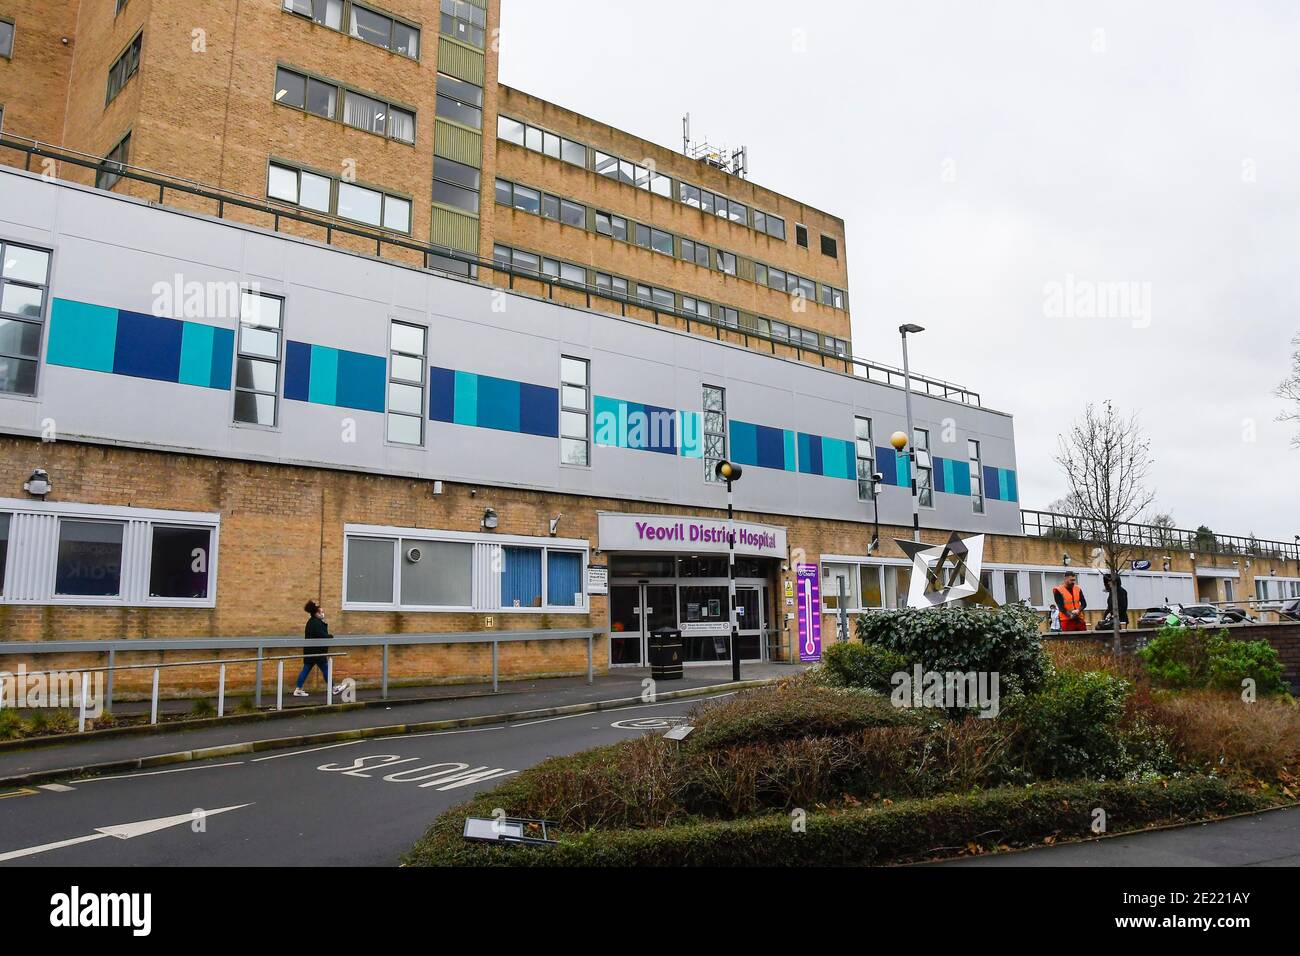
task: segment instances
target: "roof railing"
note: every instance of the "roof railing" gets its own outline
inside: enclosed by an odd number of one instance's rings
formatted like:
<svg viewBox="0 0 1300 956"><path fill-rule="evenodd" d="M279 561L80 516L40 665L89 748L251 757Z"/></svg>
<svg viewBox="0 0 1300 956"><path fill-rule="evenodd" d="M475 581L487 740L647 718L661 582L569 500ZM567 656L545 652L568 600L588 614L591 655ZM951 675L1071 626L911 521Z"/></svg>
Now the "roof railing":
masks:
<svg viewBox="0 0 1300 956"><path fill-rule="evenodd" d="M649 313L656 325L667 317L682 323L686 332L698 334L707 329L718 341L736 341L751 349L760 343L774 355L789 354L778 350L792 350L797 360L902 389L906 377L901 369L855 357L831 348L815 347L740 324L728 324L597 285L569 281L435 244L416 241L405 235L217 187L10 134L0 135L0 151L12 150L25 155L20 166L33 173L33 161L52 160L156 188L158 205L168 206L168 192L209 201L216 218L228 219L234 211L266 215L271 231L282 232L285 222L322 230L325 244L354 250L358 240L374 247L374 256L410 266L411 253L419 255L423 268L456 279L505 286L514 291L572 304L567 298L556 298L556 289L583 294L587 309L627 317L629 307ZM912 391L980 408L980 394L945 380L911 373ZM617 313L602 303L618 303ZM353 246L341 246L340 239L352 240Z"/></svg>
<svg viewBox="0 0 1300 956"><path fill-rule="evenodd" d="M1151 524L1125 523L1119 526L1116 539L1122 545L1154 549L1162 548L1199 553L1300 561L1300 543L1216 534L1209 530L1195 531ZM1104 537L1094 522L1076 516L1022 509L1022 529L1025 535L1062 540L1096 543Z"/></svg>

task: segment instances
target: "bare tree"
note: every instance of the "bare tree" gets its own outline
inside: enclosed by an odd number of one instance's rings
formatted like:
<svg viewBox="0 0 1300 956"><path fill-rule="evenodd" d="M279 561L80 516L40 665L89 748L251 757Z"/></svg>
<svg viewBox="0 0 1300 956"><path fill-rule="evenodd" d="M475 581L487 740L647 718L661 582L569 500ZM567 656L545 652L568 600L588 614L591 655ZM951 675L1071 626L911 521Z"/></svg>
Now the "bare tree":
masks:
<svg viewBox="0 0 1300 956"><path fill-rule="evenodd" d="M1083 418L1073 424L1067 434L1059 436L1059 451L1055 459L1066 474L1070 499L1078 510L1078 515L1101 547L1106 568L1112 582L1119 582L1121 565L1134 549L1131 538L1125 535L1123 525L1136 521L1153 503L1155 497L1146 485L1151 465L1150 446L1136 416L1122 417L1108 400L1100 407L1088 404ZM1120 624L1117 612L1118 591L1110 590L1114 648L1116 655L1121 652Z"/></svg>
<svg viewBox="0 0 1300 956"><path fill-rule="evenodd" d="M1276 394L1290 403L1291 407L1279 415L1278 421L1300 423L1300 335L1292 340L1292 344L1295 348L1292 358L1292 366L1289 376L1281 383ZM1300 431L1293 438L1293 445L1300 448Z"/></svg>

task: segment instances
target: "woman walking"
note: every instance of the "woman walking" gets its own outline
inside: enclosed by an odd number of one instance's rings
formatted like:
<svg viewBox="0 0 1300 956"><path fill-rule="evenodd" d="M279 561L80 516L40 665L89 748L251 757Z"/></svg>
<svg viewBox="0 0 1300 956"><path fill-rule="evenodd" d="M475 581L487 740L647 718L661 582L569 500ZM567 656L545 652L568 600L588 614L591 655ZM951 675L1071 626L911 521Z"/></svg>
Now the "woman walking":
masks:
<svg viewBox="0 0 1300 956"><path fill-rule="evenodd" d="M293 697L309 697L309 693L303 689L314 667L319 668L327 686L330 678L327 653L329 648L319 646L304 646L304 665L298 677ZM303 609L309 616L305 629L305 638L307 642L330 640L334 637L329 632L324 612L317 602L308 600ZM335 692L340 693L340 689L336 687Z"/></svg>

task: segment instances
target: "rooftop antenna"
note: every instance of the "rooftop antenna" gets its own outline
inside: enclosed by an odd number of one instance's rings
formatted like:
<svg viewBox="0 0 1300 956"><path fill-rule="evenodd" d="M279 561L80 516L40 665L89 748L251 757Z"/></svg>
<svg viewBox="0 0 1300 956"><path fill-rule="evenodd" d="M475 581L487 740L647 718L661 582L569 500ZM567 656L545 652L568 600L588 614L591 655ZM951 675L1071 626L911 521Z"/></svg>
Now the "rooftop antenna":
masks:
<svg viewBox="0 0 1300 956"><path fill-rule="evenodd" d="M746 146L732 151L725 147L715 147L706 140L696 143L692 141L691 130L691 116L688 112L683 119L683 152L687 157L704 163L718 170L743 179L748 177L748 151Z"/></svg>

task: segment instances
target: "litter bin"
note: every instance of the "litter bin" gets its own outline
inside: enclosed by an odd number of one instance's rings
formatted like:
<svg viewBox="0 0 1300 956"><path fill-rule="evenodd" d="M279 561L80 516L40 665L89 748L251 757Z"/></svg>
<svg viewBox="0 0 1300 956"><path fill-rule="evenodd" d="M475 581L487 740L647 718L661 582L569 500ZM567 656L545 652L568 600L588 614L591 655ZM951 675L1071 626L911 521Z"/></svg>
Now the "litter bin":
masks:
<svg viewBox="0 0 1300 956"><path fill-rule="evenodd" d="M652 632L649 638L649 656L653 680L683 680L683 648L681 631L665 627Z"/></svg>

